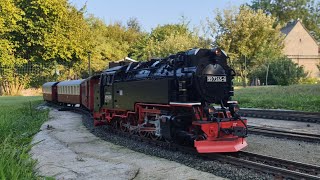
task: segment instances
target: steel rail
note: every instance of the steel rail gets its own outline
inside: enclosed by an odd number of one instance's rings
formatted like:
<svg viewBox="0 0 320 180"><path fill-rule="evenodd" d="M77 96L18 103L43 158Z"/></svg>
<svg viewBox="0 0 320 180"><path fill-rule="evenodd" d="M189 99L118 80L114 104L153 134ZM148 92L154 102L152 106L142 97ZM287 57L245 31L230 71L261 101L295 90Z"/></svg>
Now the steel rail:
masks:
<svg viewBox="0 0 320 180"><path fill-rule="evenodd" d="M152 140L148 138L139 136L134 134L130 134L122 131L110 128L109 130L113 133L117 135L131 139L135 141L144 142L150 144L154 146L165 148L169 150L179 151L193 155L210 160L216 160L220 162L229 164L237 166L243 168L251 169L258 172L263 173L274 175L277 178L304 179L316 179L320 180L320 167L315 165L306 164L298 162L281 159L269 156L261 155L243 151L235 153L222 153L198 154L195 148L178 145L170 142ZM93 119L91 113L80 108L54 106L62 110L71 111L80 113L88 118Z"/></svg>
<svg viewBox="0 0 320 180"><path fill-rule="evenodd" d="M309 165L307 164L299 163L292 161L288 161L281 159L274 158L267 156L250 153L253 157L246 159L242 156L247 152L239 152L240 156L241 157L237 157L237 155L228 155L214 154L206 155L210 157L208 158L216 159L222 162L226 162L233 165L243 167L257 171L273 175L276 178L280 178L301 179L320 179L318 166ZM312 168L311 171L307 171L303 172L302 170L306 169L308 167ZM287 165L288 163L293 165L289 166ZM312 170L317 169L314 171ZM247 157L249 156L244 156Z"/></svg>
<svg viewBox="0 0 320 180"><path fill-rule="evenodd" d="M248 133L251 134L261 135L271 137L284 138L294 140L305 141L307 142L320 143L320 136L319 134L315 134L298 132L288 131L280 129L272 128L268 128L256 126L252 126L248 125Z"/></svg>
<svg viewBox="0 0 320 180"><path fill-rule="evenodd" d="M254 109L250 109L244 108L239 111L240 116L247 117L263 118L270 119L281 120L298 121L303 122L320 123L320 112L303 112L299 111L283 110L272 110Z"/></svg>
<svg viewBox="0 0 320 180"><path fill-rule="evenodd" d="M291 161L274 157L270 156L253 153L251 152L241 151L237 153L237 156L241 158L248 159L255 161L261 162L262 161L267 164L272 165L278 167L286 167L287 169L294 170L304 173L307 173L313 175L320 175L320 166L303 163L294 161Z"/></svg>

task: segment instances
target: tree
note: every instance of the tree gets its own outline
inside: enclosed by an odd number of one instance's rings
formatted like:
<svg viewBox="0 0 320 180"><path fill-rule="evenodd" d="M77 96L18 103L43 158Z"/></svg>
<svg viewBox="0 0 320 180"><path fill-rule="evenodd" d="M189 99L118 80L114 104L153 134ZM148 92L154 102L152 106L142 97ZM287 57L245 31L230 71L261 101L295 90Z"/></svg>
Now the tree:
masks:
<svg viewBox="0 0 320 180"><path fill-rule="evenodd" d="M137 18L131 18L127 21L127 25L128 29L131 29L137 32L141 32L141 26Z"/></svg>
<svg viewBox="0 0 320 180"><path fill-rule="evenodd" d="M299 80L306 77L307 75L304 71L303 67L295 63L291 60L286 57L282 57L278 59L271 62L270 63L268 79L268 84L279 85L289 85L298 83ZM252 78L255 77L259 78L261 81L261 83L266 83L265 78L267 69L263 66L255 69L253 73L251 75Z"/></svg>
<svg viewBox="0 0 320 180"><path fill-rule="evenodd" d="M15 48L17 47L17 42L13 41L11 35L13 31L20 27L16 24L22 19L23 12L20 9L16 7L13 0L2 0L0 3L0 88L0 92L7 94L17 94L24 86L28 81L29 77L24 74L19 77L16 70L17 67L21 67L26 61L23 59L16 56L16 52Z"/></svg>
<svg viewBox="0 0 320 180"><path fill-rule="evenodd" d="M92 54L92 67L95 72L101 71L107 67L110 61L116 61L124 58L131 55L133 52L133 48L135 45L141 38L145 33L138 31L138 27L137 23L133 28L133 22L128 24L128 27L123 26L121 23L116 23L107 25L101 20L95 17L91 16L87 20L91 30L91 34L93 34L93 43L91 48ZM131 20L136 22L138 20Z"/></svg>
<svg viewBox="0 0 320 180"><path fill-rule="evenodd" d="M218 11L213 21L208 20L208 27L211 29L212 35L215 40L215 45L227 51L231 59L230 63L240 75L244 86L246 86L246 77L254 67L268 64L271 59L275 59L281 56L283 47L283 37L280 32L279 26L274 28L273 25L275 21L275 18L264 14L262 10L254 11L246 6L241 6L238 12L231 9L225 10L223 14Z"/></svg>
<svg viewBox="0 0 320 180"><path fill-rule="evenodd" d="M79 10L69 4L67 0L33 0L29 1L19 0L3 0L0 4L0 66L2 69L0 82L6 94L15 94L30 84L36 87L46 81L55 80L52 69L59 69L61 77L80 77L83 71L87 69L84 65L87 61L87 51L91 45L92 41L90 29L83 16L83 9Z"/></svg>
<svg viewBox="0 0 320 180"><path fill-rule="evenodd" d="M317 40L320 41L320 27L319 29L320 21L320 1L308 0L252 0L252 4L250 6L253 10L257 10L261 9L266 13L276 18L275 24L279 24L283 26L287 23L292 20L301 19L303 23L306 27Z"/></svg>
<svg viewBox="0 0 320 180"><path fill-rule="evenodd" d="M149 59L155 57L164 57L169 55L180 51L184 51L196 47L205 47L206 43L204 39L199 38L197 34L189 30L186 24L166 24L168 25L159 26L152 30L149 36L142 36L139 40L134 47L132 55L134 58L143 59Z"/></svg>

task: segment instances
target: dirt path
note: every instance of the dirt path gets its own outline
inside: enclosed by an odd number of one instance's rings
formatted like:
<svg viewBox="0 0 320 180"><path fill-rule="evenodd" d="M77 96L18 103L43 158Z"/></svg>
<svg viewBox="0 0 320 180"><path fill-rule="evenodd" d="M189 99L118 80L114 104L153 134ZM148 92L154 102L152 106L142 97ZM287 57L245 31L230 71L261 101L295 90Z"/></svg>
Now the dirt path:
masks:
<svg viewBox="0 0 320 180"><path fill-rule="evenodd" d="M199 171L178 163L160 158L146 155L128 149L102 140L93 135L82 125L81 116L75 113L51 110L49 121L42 125L41 130L33 139L33 143L40 142L32 148L31 152L33 159L38 159L37 171L39 175L55 177L57 179L223 179L208 173Z"/></svg>

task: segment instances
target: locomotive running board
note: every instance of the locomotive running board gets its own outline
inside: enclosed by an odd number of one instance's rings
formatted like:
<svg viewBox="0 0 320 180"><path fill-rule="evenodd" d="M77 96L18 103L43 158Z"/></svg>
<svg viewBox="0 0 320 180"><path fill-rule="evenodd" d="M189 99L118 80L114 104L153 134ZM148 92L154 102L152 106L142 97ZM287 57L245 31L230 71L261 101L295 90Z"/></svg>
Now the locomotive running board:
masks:
<svg viewBox="0 0 320 180"><path fill-rule="evenodd" d="M199 153L211 153L230 152L235 152L239 151L244 148L248 145L245 138L239 138L233 141L211 141L207 140L195 141L194 144L195 147Z"/></svg>

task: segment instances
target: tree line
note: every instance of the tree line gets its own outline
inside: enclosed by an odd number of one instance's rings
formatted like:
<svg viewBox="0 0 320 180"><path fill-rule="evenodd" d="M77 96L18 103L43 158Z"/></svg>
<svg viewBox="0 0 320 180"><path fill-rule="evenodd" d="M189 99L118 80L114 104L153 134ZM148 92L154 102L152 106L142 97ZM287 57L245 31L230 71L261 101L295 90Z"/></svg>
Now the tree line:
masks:
<svg viewBox="0 0 320 180"><path fill-rule="evenodd" d="M86 15L86 6L78 9L73 6L66 0L0 0L0 89L6 94L16 94L26 87L39 87L44 81L58 81L68 79L83 78L88 76L88 59L90 54L92 72L100 72L108 66L108 62L122 59L128 57L139 60L145 60L156 57L164 57L174 53L196 47L210 48L210 44L221 47L229 53L231 65L235 68L244 82L247 77L261 73L262 68L257 72L256 67L271 67L273 62L285 59L282 54L283 43L282 45L283 36L280 32L280 28L289 20L298 18L302 19L306 26L318 41L320 36L319 27L319 3L312 0L291 1L287 0L253 0L251 5L243 5L238 8L228 9L223 12L216 11L213 16L208 18L204 26L205 33L199 33L200 29L191 29L186 21L174 24L158 25L149 33L142 30L138 19L132 18L125 23L121 22L107 24L100 19L91 15ZM293 69L299 68L292 64Z"/></svg>

